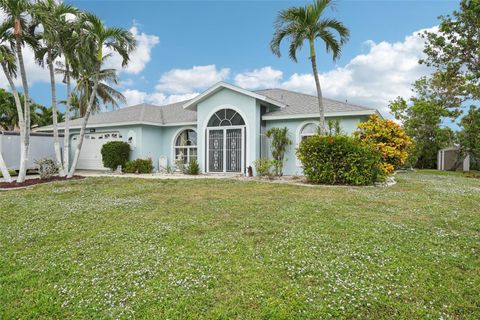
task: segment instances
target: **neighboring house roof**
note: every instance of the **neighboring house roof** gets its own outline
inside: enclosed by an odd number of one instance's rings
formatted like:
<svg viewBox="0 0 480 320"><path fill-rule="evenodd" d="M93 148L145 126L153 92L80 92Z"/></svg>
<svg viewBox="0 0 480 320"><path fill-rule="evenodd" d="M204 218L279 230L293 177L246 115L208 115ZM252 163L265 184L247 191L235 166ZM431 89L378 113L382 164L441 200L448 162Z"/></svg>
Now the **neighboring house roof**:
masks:
<svg viewBox="0 0 480 320"><path fill-rule="evenodd" d="M287 107L269 112L263 116L263 120L283 119L305 117L318 117L319 111L318 102L318 98L315 96L291 91L282 89L269 89L265 90L259 90L255 92L281 102L287 105ZM359 115L367 115L377 113L377 109L368 108L352 104L346 102L342 102L326 98L323 98L323 103L325 110L325 116L332 116Z"/></svg>
<svg viewBox="0 0 480 320"><path fill-rule="evenodd" d="M282 89L275 89L259 90L254 92L243 89L222 82L217 84L200 95L193 99L166 105L160 106L149 104L143 104L122 108L114 111L95 114L90 117L87 127L105 127L125 125L136 125L141 124L159 126L169 126L187 124L194 124L197 119L196 105L200 101L224 88L227 88L248 95L274 106L279 107L274 110L263 115L263 120L303 118L314 118L318 117L318 100L316 96L304 94ZM368 115L378 113L376 109L367 108L351 104L323 98L326 116ZM70 128L80 128L83 122L83 118L70 120ZM38 128L37 131L50 131L54 128L51 125L46 127ZM63 129L64 123L59 123L59 128Z"/></svg>

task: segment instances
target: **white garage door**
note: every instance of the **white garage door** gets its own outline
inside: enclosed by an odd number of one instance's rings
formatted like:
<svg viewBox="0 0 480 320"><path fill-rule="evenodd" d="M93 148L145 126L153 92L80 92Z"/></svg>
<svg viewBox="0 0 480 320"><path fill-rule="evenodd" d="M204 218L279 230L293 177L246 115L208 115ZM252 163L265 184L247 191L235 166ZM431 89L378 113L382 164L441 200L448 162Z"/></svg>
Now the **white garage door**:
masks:
<svg viewBox="0 0 480 320"><path fill-rule="evenodd" d="M117 132L110 132L106 133L93 133L85 134L85 138L83 143L77 166L77 169L96 170L109 170L103 166L101 151L102 146L106 143L112 141L122 141L122 136ZM79 135L72 136L72 150L76 150L75 149L79 140Z"/></svg>

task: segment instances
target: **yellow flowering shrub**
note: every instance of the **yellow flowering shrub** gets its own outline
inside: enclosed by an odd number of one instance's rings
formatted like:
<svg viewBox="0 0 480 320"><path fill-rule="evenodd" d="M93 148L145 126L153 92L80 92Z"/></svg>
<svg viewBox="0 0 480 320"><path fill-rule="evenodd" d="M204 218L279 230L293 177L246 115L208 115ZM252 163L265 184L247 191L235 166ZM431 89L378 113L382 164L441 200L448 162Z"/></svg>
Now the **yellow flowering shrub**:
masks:
<svg viewBox="0 0 480 320"><path fill-rule="evenodd" d="M384 120L374 114L370 116L368 121L360 123L354 134L360 139L362 143L370 144L380 152L383 158L382 168L385 174L389 174L393 173L395 169L405 164L408 157L408 153L412 145L412 141L403 128L398 124L391 120Z"/></svg>

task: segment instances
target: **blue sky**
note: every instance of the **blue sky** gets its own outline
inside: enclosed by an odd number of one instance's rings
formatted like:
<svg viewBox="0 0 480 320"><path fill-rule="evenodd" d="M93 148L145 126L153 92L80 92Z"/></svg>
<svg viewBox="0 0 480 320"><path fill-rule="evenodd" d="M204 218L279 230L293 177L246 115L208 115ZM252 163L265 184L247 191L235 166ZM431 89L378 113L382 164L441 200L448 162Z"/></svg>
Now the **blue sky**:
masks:
<svg viewBox="0 0 480 320"><path fill-rule="evenodd" d="M121 85L117 88L126 95L130 104L145 102L163 104L191 97L221 79L250 89L269 87L281 87L313 94L314 87L307 52L300 52L298 64L290 61L286 55L278 59L269 51L269 43L273 30L273 22L278 11L293 5L304 5L306 1L66 1L82 9L90 11L101 17L107 25L131 29L137 37L139 49L132 54L132 65L120 73ZM326 96L374 107L384 111L388 101L399 95L409 96L409 83L429 71L424 67L415 65L421 54L422 40L413 34L419 30L433 27L438 24L437 16L450 13L458 6L458 1L336 1L336 11L328 11L328 16L338 18L351 29L351 39L345 46L341 57L335 64L325 52L321 42L317 44L319 70ZM48 105L50 100L47 74L32 65L32 94L35 101ZM111 66L118 66L118 59L113 60ZM59 90L62 95L64 88L60 85Z"/></svg>

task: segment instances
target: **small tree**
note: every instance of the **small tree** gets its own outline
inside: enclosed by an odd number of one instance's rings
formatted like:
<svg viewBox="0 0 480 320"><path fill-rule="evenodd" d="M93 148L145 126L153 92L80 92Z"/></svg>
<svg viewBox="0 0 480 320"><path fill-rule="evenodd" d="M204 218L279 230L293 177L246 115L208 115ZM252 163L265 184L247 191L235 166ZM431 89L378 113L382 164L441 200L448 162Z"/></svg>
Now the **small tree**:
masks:
<svg viewBox="0 0 480 320"><path fill-rule="evenodd" d="M121 141L111 141L103 145L101 150L103 165L107 168L114 170L119 166L124 167L129 159L130 153L130 146L128 143Z"/></svg>
<svg viewBox="0 0 480 320"><path fill-rule="evenodd" d="M328 135L334 135L341 134L341 132L340 121L337 119L333 120L331 119L327 121L328 131Z"/></svg>
<svg viewBox="0 0 480 320"><path fill-rule="evenodd" d="M277 176L283 176L283 168L285 155L287 147L292 144L292 142L288 135L288 127L283 128L271 128L266 132L266 136L271 139L271 148L272 156L275 161L275 172Z"/></svg>
<svg viewBox="0 0 480 320"><path fill-rule="evenodd" d="M480 168L480 109L473 106L471 106L468 114L461 119L460 124L462 130L458 134L458 139L462 148L462 153L465 155L470 155L473 162L477 168Z"/></svg>
<svg viewBox="0 0 480 320"><path fill-rule="evenodd" d="M359 137L362 143L371 145L381 153L382 157L382 168L385 174L391 174L396 168L405 164L412 141L403 128L392 120L385 120L381 119L376 115L372 115L368 121L360 123L357 130L354 134Z"/></svg>

